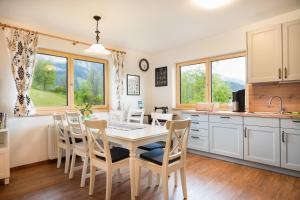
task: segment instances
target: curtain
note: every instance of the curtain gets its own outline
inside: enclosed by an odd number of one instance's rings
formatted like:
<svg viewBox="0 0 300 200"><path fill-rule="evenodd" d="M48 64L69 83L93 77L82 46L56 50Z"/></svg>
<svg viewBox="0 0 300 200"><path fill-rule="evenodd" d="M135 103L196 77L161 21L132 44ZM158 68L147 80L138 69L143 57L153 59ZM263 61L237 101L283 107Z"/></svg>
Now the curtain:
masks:
<svg viewBox="0 0 300 200"><path fill-rule="evenodd" d="M121 110L121 98L123 94L123 74L124 64L125 54L120 52L112 52L113 67L115 71L114 77L115 79L115 84L117 103L117 110Z"/></svg>
<svg viewBox="0 0 300 200"><path fill-rule="evenodd" d="M33 77L34 68L38 37L37 33L20 30L15 29L5 28L5 35L7 40L10 59L11 63L11 67L17 91L17 99L15 104L14 113L15 116L29 116L33 112L34 108L29 93Z"/></svg>

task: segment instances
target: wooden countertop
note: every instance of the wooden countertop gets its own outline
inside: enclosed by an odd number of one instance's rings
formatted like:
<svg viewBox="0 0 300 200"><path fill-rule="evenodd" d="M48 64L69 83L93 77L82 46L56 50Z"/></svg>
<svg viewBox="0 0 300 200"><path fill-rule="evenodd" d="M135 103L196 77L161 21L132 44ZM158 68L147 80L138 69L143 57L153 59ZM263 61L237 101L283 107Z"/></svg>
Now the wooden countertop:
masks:
<svg viewBox="0 0 300 200"><path fill-rule="evenodd" d="M286 114L273 113L263 112L259 113L259 112L254 113L248 112L241 112L223 111L205 111L187 110L181 110L181 112L186 113L195 114L199 114L218 115L233 116L252 117L258 117L271 118L290 119L300 119L300 115Z"/></svg>

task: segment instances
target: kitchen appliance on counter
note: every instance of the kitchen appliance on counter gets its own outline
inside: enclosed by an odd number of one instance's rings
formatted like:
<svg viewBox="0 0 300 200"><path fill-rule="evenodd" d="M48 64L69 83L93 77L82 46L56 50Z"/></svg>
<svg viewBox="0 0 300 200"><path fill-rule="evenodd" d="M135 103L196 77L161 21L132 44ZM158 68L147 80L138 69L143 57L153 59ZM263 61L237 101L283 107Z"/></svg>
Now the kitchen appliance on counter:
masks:
<svg viewBox="0 0 300 200"><path fill-rule="evenodd" d="M239 90L235 92L232 92L232 104L233 112L245 112L245 89L241 90Z"/></svg>
<svg viewBox="0 0 300 200"><path fill-rule="evenodd" d="M6 128L7 114L5 113L0 113L0 129L2 129Z"/></svg>

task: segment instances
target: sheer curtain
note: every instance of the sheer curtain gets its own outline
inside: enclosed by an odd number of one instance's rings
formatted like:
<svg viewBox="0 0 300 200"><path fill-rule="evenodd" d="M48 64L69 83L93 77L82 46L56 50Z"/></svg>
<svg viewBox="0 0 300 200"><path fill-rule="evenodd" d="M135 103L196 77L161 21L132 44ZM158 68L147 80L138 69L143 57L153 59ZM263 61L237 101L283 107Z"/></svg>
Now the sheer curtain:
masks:
<svg viewBox="0 0 300 200"><path fill-rule="evenodd" d="M17 29L5 28L4 32L7 40L8 47L11 64L11 67L17 91L17 98L14 109L14 116L28 116L33 113L34 109L31 98L30 97L29 92L33 78L35 60L37 48L38 38L38 34L35 32L30 32L22 30Z"/></svg>

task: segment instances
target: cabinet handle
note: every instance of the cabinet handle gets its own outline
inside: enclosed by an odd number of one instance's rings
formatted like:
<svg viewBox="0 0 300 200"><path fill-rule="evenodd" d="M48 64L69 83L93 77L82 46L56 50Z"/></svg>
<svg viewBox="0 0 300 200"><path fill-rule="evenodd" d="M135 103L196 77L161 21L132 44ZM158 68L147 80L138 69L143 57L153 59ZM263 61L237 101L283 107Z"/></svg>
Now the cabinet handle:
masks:
<svg viewBox="0 0 300 200"><path fill-rule="evenodd" d="M284 144L285 140L285 131L282 131L282 141Z"/></svg>
<svg viewBox="0 0 300 200"><path fill-rule="evenodd" d="M190 130L199 132L199 130L197 129L192 129Z"/></svg>
<svg viewBox="0 0 300 200"><path fill-rule="evenodd" d="M230 117L226 116L220 116L220 118L225 119L230 119Z"/></svg>
<svg viewBox="0 0 300 200"><path fill-rule="evenodd" d="M278 78L281 79L282 79L282 72L280 67L278 70Z"/></svg>
<svg viewBox="0 0 300 200"><path fill-rule="evenodd" d="M192 121L192 124L199 124L199 122Z"/></svg>
<svg viewBox="0 0 300 200"><path fill-rule="evenodd" d="M292 122L296 123L300 123L300 121L293 120Z"/></svg>
<svg viewBox="0 0 300 200"><path fill-rule="evenodd" d="M199 117L199 115L190 115L194 117Z"/></svg>
<svg viewBox="0 0 300 200"><path fill-rule="evenodd" d="M195 136L191 136L191 138L195 139L199 139L199 137Z"/></svg>
<svg viewBox="0 0 300 200"><path fill-rule="evenodd" d="M288 71L286 67L284 69L284 78L287 79L287 78L288 74L287 76Z"/></svg>
<svg viewBox="0 0 300 200"><path fill-rule="evenodd" d="M244 137L247 138L247 128L245 126L244 131Z"/></svg>

